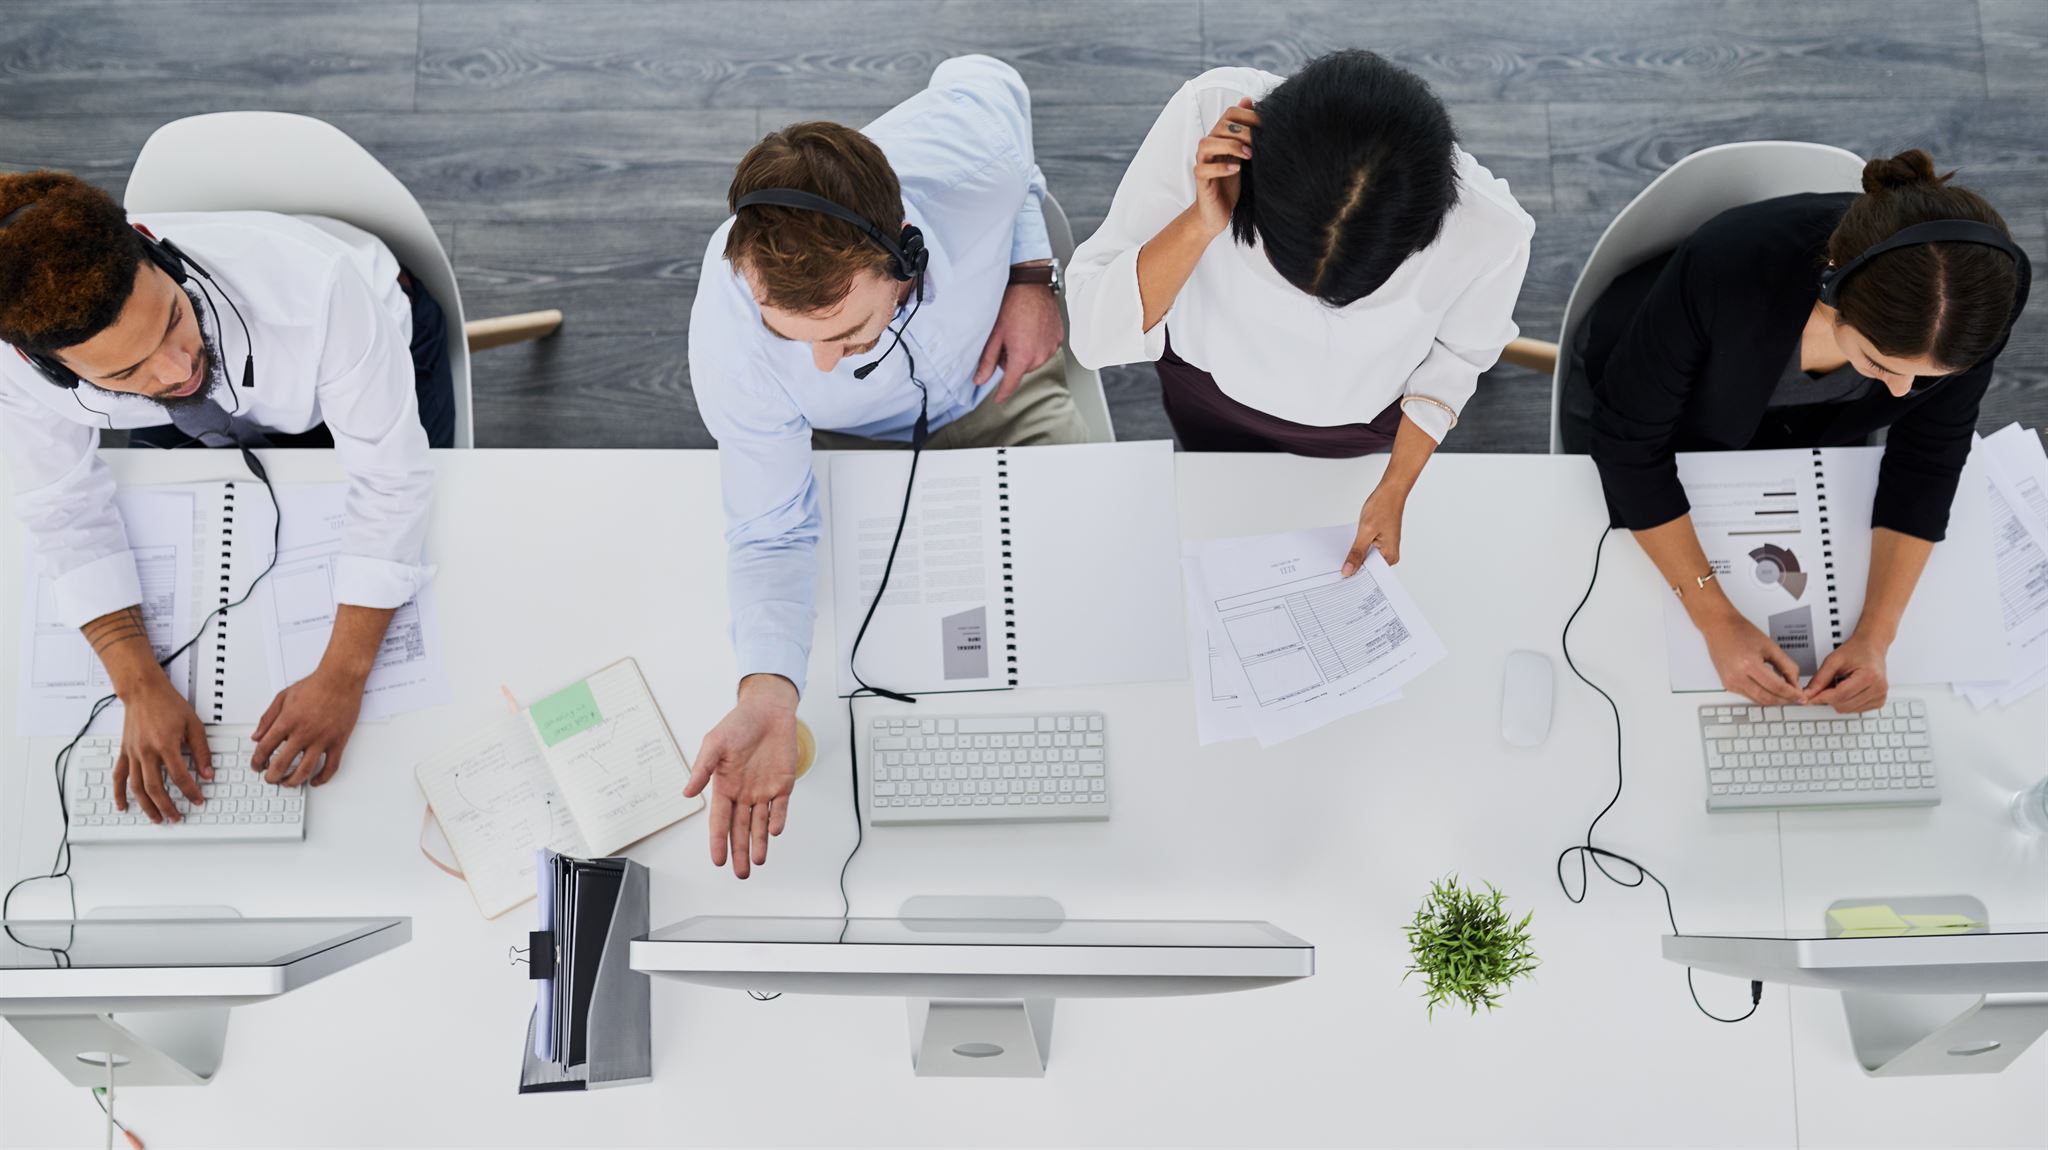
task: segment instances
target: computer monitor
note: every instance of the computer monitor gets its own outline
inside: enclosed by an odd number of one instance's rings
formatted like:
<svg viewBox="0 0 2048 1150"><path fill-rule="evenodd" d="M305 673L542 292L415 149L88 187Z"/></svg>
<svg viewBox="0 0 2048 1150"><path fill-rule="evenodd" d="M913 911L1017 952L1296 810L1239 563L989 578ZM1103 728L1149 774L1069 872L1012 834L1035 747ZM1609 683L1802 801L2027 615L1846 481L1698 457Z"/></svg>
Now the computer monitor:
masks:
<svg viewBox="0 0 2048 1150"><path fill-rule="evenodd" d="M1866 1072L1874 1076L1981 1073L2002 1071L2048 1028L2048 924L1992 924L1974 899L1895 899L1882 903L1836 903L1826 925L1810 931L1751 931L1714 935L1664 936L1663 956L1688 967L1761 982L1841 991L1855 1053Z"/></svg>
<svg viewBox="0 0 2048 1150"><path fill-rule="evenodd" d="M111 1069L122 1085L200 1084L209 1081L221 1063L229 1008L279 996L409 941L411 929L407 918L164 918L92 917L76 920L11 920L0 922L0 1014L75 1085L104 1084Z"/></svg>
<svg viewBox="0 0 2048 1150"><path fill-rule="evenodd" d="M899 918L695 917L655 932L631 945L631 966L646 974L716 987L799 994L904 996L909 999L913 1065L920 1076L1043 1076L1054 1003L1060 997L1139 997L1207 994L1261 988L1308 977L1314 970L1313 946L1263 921L1088 920L990 915L940 916L908 913Z"/></svg>

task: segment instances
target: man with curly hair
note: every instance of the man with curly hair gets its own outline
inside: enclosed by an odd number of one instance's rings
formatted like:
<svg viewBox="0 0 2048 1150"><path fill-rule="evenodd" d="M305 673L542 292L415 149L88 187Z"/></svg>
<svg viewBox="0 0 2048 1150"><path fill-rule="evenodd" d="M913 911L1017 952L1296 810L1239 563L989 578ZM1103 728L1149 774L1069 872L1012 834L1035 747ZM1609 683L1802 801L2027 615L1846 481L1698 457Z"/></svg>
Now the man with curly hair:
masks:
<svg viewBox="0 0 2048 1150"><path fill-rule="evenodd" d="M925 89L860 130L824 121L795 124L766 136L739 164L728 193L734 216L710 238L689 326L692 392L718 445L728 526L731 632L740 679L736 707L704 740L686 794L716 781L709 821L712 860L744 879L785 824L797 760L796 712L814 629L815 548L820 522L812 448L906 447L922 424L931 449L1079 442L1087 437L1061 368L1062 325L1041 202L1046 186L1033 156L1029 93L1014 68L983 55L941 62ZM862 222L803 207L743 200L778 188L827 201ZM918 229L926 262L919 275L897 265L906 224Z"/></svg>
<svg viewBox="0 0 2048 1150"><path fill-rule="evenodd" d="M213 768L200 718L158 664L143 622L139 579L110 474L96 453L100 430L126 430L133 444L263 447L332 446L348 477L344 542L335 570L336 621L318 669L280 691L258 723L252 767L273 784L325 783L338 767L389 619L432 575L421 556L433 488L428 446L452 446L453 402L442 311L374 237L337 221L254 212L180 213L129 217L108 194L64 172L0 175L0 344L0 451L13 471L15 511L30 533L63 621L83 628L123 704L123 747L113 775L116 807L133 802L154 822L181 820L180 801L197 805Z"/></svg>

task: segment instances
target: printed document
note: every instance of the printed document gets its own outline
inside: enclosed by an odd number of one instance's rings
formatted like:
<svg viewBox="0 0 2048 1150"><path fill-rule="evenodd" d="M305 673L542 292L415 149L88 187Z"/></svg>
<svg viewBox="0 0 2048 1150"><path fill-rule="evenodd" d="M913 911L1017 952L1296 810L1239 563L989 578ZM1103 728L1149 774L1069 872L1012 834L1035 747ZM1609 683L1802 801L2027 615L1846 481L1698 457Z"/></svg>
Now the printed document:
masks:
<svg viewBox="0 0 2048 1150"><path fill-rule="evenodd" d="M1196 665L1198 727L1204 742L1253 735L1267 747L1397 697L1402 686L1445 657L1445 647L1376 549L1348 580L1338 574L1356 533L1347 526L1192 544L1187 548L1191 659L1195 634L1203 635L1203 658Z"/></svg>
<svg viewBox="0 0 2048 1150"><path fill-rule="evenodd" d="M1872 515L1883 448L1856 448L1680 453L1677 467L1692 507L1693 524L1719 587L1735 608L1794 660L1803 684L1835 648L1852 636L1864 605L1872 546ZM1898 685L2004 678L2011 663L2001 622L1984 463L1974 452L1964 470L1943 542L1935 546L1888 655L1888 676ZM1717 691L1723 688L1704 641L1675 595L1664 604L1670 681L1673 691Z"/></svg>
<svg viewBox="0 0 2048 1150"><path fill-rule="evenodd" d="M1988 487L2005 638L2013 660L2011 679L1957 682L1956 690L1979 708L2010 703L2048 684L2048 490L2048 458L2037 432L2014 423L1978 441L1976 454L1983 457Z"/></svg>
<svg viewBox="0 0 2048 1150"><path fill-rule="evenodd" d="M95 701L113 691L99 658L78 627L58 620L53 585L46 575L38 574L26 587L20 649L16 731L21 736L70 736L77 733ZM141 609L150 644L159 660L190 638L197 617L193 607L193 582L197 557L195 492L187 488L135 488L118 490L115 500L124 520L141 587ZM172 683L189 699L192 692L190 653L167 669ZM122 707L117 700L96 720L96 732L120 733Z"/></svg>
<svg viewBox="0 0 2048 1150"><path fill-rule="evenodd" d="M344 484L282 485L276 490L283 517L276 567L262 583L255 607L268 665L270 694L307 676L319 665L335 621L334 573L340 555L346 518ZM432 583L394 613L365 686L360 719L376 720L444 703L449 697L433 606Z"/></svg>

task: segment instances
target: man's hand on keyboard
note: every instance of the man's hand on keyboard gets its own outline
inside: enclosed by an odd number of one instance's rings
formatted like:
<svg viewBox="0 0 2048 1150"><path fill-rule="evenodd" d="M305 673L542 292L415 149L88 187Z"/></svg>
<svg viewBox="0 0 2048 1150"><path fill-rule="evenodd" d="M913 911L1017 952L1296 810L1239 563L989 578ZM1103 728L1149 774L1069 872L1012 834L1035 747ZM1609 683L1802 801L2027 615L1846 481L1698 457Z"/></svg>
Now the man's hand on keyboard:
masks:
<svg viewBox="0 0 2048 1150"><path fill-rule="evenodd" d="M710 853L715 866L725 866L729 855L735 876L745 880L752 868L766 863L769 838L783 833L799 755L796 713L798 694L794 684L779 675L755 674L742 679L737 706L705 737L683 794L694 798L715 780L709 807Z"/></svg>
<svg viewBox="0 0 2048 1150"><path fill-rule="evenodd" d="M267 782L295 787L310 782L316 786L324 784L338 769L343 751L358 719L364 682L363 678L322 664L313 673L282 690L267 708L254 731L256 748L249 767Z"/></svg>
<svg viewBox="0 0 2048 1150"><path fill-rule="evenodd" d="M1798 686L1798 666L1775 642L1731 607L1717 622L1700 626L1713 663L1725 689L1762 705L1802 704L1809 700Z"/></svg>
<svg viewBox="0 0 2048 1150"><path fill-rule="evenodd" d="M1817 705L1827 705L1842 713L1864 712L1882 707L1889 696L1885 646L1858 633L1829 654L1808 684L1808 702Z"/></svg>
<svg viewBox="0 0 2048 1150"><path fill-rule="evenodd" d="M212 779L213 773L203 725L195 711L160 672L153 682L146 682L124 696L124 725L120 756L115 766L113 792L116 809L126 812L131 790L134 802L152 822L183 821L169 789L175 787L194 806L204 802L197 778ZM193 763L188 767L185 757L188 749Z"/></svg>

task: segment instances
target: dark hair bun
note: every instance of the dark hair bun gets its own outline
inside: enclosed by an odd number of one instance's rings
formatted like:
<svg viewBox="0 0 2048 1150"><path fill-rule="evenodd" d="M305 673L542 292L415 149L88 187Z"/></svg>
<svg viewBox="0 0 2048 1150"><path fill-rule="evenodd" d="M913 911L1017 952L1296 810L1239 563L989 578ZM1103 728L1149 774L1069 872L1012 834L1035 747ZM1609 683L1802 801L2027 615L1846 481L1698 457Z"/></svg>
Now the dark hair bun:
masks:
<svg viewBox="0 0 2048 1150"><path fill-rule="evenodd" d="M1862 172L1862 187L1867 194L1919 186L1939 187L1955 174L1937 175L1932 157L1925 150L1913 149L1888 158L1869 159Z"/></svg>

